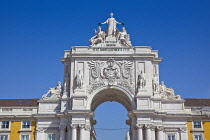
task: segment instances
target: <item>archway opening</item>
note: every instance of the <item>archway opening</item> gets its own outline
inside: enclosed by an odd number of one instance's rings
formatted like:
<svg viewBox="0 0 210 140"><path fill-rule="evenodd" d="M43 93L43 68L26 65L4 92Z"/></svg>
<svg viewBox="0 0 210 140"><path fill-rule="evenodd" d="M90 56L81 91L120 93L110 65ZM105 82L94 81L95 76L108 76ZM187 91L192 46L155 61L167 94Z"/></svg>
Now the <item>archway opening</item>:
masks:
<svg viewBox="0 0 210 140"><path fill-rule="evenodd" d="M104 140L113 139L118 140L125 139L126 135L130 128L130 126L126 124L127 119L129 121L128 112L132 110L132 100L123 92L117 89L111 89L106 89L101 91L96 94L92 100L91 109L94 112L95 116L93 119L97 122L95 126L94 127L96 131L96 136L97 140Z"/></svg>

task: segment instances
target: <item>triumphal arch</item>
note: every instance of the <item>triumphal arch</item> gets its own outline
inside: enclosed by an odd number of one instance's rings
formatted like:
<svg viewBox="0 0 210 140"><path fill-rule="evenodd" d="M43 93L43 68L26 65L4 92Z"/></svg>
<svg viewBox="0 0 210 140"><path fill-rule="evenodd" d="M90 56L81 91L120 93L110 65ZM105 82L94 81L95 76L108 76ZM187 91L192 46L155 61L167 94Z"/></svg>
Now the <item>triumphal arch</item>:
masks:
<svg viewBox="0 0 210 140"><path fill-rule="evenodd" d="M90 46L74 46L69 50L65 50L64 57L60 59L64 66L64 79L62 84L59 81L57 86L49 90L39 101L39 109L37 117L37 140L43 140L48 138L50 134L54 134L55 139L64 140L94 140L97 138L94 128L96 122L93 118L95 109L102 103L108 101L115 101L120 103L127 109L129 118L126 122L130 127L129 135L131 140L168 140L168 138L179 140L187 140L186 124L185 115L184 101L179 95L175 95L173 88L167 88L164 83L159 81L159 64L162 60L158 55L158 51L154 50L148 46L132 46L129 35L126 30L123 23L117 22L112 12L109 17L104 23L99 23L98 29L90 40ZM101 29L102 24L107 24L102 27L107 26L106 30ZM116 28L118 24L121 29Z"/></svg>

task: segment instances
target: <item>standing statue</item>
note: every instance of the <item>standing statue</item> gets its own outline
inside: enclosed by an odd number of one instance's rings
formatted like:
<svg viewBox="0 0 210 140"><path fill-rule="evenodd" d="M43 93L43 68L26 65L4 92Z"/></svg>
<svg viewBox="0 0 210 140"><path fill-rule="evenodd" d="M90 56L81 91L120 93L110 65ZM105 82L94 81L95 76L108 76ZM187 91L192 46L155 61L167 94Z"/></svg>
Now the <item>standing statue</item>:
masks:
<svg viewBox="0 0 210 140"><path fill-rule="evenodd" d="M110 14L110 18L109 18L103 23L99 23L99 25L106 24L108 24L107 32L107 36L112 36L112 37L116 36L117 28L116 29L116 24L119 24L124 25L124 23L120 23L115 20L115 18L113 18L113 15L115 14L111 13Z"/></svg>
<svg viewBox="0 0 210 140"><path fill-rule="evenodd" d="M82 89L83 83L83 76L80 71L79 69L79 72L76 76L76 88L81 89Z"/></svg>
<svg viewBox="0 0 210 140"><path fill-rule="evenodd" d="M158 79L157 74L154 74L153 81L152 79L153 84L152 82L153 86L153 88L154 92L158 92L159 88L158 84L159 86L158 81Z"/></svg>
<svg viewBox="0 0 210 140"><path fill-rule="evenodd" d="M122 27L122 32L119 33L119 36L120 42L122 45L131 46L130 39L129 33L128 35L127 32L125 29L125 27ZM117 38L118 38L118 37L117 36Z"/></svg>
<svg viewBox="0 0 210 140"><path fill-rule="evenodd" d="M146 84L146 82L144 74L142 71L142 69L140 73L138 76L138 81L139 89L144 89L144 88Z"/></svg>
<svg viewBox="0 0 210 140"><path fill-rule="evenodd" d="M98 30L95 34L95 36L94 36L89 40L91 45L98 44L99 43L103 43L105 39L105 32L101 30L101 28L102 27L98 26Z"/></svg>

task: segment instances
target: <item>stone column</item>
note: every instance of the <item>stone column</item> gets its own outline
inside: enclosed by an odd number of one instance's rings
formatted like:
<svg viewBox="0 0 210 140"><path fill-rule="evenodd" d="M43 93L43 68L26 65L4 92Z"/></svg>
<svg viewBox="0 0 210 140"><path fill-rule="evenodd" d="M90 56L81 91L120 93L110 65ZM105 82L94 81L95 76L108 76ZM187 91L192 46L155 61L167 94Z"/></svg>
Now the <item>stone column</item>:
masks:
<svg viewBox="0 0 210 140"><path fill-rule="evenodd" d="M78 125L77 124L73 124L71 125L72 131L72 140L77 140L77 129Z"/></svg>
<svg viewBox="0 0 210 140"><path fill-rule="evenodd" d="M79 125L80 131L80 140L87 140L85 137L85 124L81 124Z"/></svg>
<svg viewBox="0 0 210 140"><path fill-rule="evenodd" d="M130 132L128 132L130 131L126 132L126 140L130 140Z"/></svg>
<svg viewBox="0 0 210 140"><path fill-rule="evenodd" d="M151 135L151 130L152 124L145 124L146 132L146 140L152 140Z"/></svg>
<svg viewBox="0 0 210 140"><path fill-rule="evenodd" d="M151 139L154 140L155 140L155 128L156 128L153 124L151 127Z"/></svg>
<svg viewBox="0 0 210 140"><path fill-rule="evenodd" d="M91 133L91 126L89 125L85 125L86 139L86 140L90 140L91 136L90 137Z"/></svg>
<svg viewBox="0 0 210 140"><path fill-rule="evenodd" d="M138 139L136 140L143 140L143 132L142 131L144 124L137 124L136 127L137 127Z"/></svg>
<svg viewBox="0 0 210 140"><path fill-rule="evenodd" d="M163 132L164 128L163 126L157 126L157 140L164 140Z"/></svg>
<svg viewBox="0 0 210 140"><path fill-rule="evenodd" d="M180 129L180 138L181 136L180 140L188 140L187 128L185 127L181 128Z"/></svg>
<svg viewBox="0 0 210 140"><path fill-rule="evenodd" d="M60 140L65 140L66 132L65 134L66 126L61 126L59 127L60 131Z"/></svg>
<svg viewBox="0 0 210 140"><path fill-rule="evenodd" d="M36 130L36 139L39 140L45 139L44 133L45 129L40 127L39 126Z"/></svg>

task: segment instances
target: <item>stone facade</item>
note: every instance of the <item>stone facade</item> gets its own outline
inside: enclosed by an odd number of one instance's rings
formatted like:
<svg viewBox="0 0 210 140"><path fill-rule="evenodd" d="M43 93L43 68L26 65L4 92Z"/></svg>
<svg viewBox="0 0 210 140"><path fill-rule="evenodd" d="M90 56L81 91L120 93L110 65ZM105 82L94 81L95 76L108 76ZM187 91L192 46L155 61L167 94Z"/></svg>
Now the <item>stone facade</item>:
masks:
<svg viewBox="0 0 210 140"><path fill-rule="evenodd" d="M66 139L77 140L77 139L84 140L95 139L94 122L93 118L96 107L102 103L108 101L115 101L120 103L128 110L129 118L126 123L130 126L130 138L133 140L151 140L155 139L162 140L167 138L169 134L183 140L187 140L188 137L186 129L186 117L191 112L187 112L184 107L184 101L179 95L175 95L173 88L167 88L163 82L159 85L159 64L162 60L158 56L158 51L154 50L148 46L131 46L131 41L124 27L123 27L121 32L116 28L116 24L123 24L116 21L111 13L111 17L103 24L108 24L107 31L102 31L100 26L95 34L90 40L91 46L75 46L65 52L64 57L60 59L64 65L64 83L62 88L55 93L56 87L49 90L51 97L45 97L39 101L39 110L37 116L37 128L41 128L46 131L39 131L36 138L41 139L45 133L52 133L59 128L59 133L62 140Z"/></svg>

